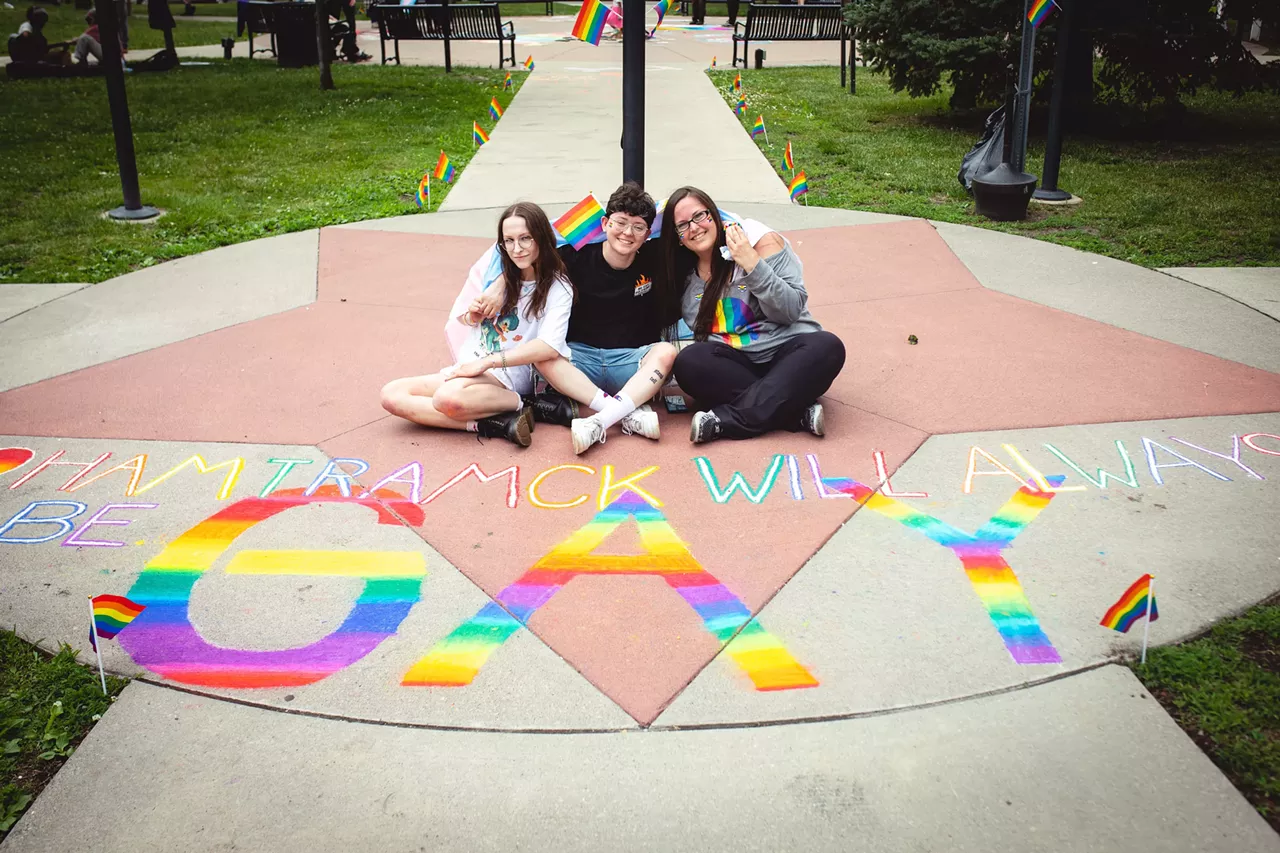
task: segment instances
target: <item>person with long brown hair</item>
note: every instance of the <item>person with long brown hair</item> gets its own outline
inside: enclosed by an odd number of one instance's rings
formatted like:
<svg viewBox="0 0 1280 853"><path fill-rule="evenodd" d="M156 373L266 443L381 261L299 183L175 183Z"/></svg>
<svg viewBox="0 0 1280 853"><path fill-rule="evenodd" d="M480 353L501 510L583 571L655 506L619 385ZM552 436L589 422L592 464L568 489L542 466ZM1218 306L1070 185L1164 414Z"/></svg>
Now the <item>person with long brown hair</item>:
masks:
<svg viewBox="0 0 1280 853"><path fill-rule="evenodd" d="M476 432L482 436L504 438L524 447L530 445L534 414L522 399L533 391L532 364L559 356L570 357L566 336L574 294L556 245L554 233L546 214L536 204L519 202L506 209L498 220L498 245L505 288L502 302L493 317L479 299L455 306L455 315L472 329L459 353L459 362L434 374L394 380L381 390L382 405L388 412L426 426Z"/></svg>
<svg viewBox="0 0 1280 853"><path fill-rule="evenodd" d="M663 214L660 249L666 270L666 316L681 316L693 330L695 343L685 347L676 359L673 372L680 387L706 408L693 414L691 440L698 444L720 438L747 438L780 429L824 435L824 412L818 400L842 369L846 352L840 338L822 329L809 313L801 261L781 235L755 223L725 222L713 200L699 188L682 186L668 198Z"/></svg>

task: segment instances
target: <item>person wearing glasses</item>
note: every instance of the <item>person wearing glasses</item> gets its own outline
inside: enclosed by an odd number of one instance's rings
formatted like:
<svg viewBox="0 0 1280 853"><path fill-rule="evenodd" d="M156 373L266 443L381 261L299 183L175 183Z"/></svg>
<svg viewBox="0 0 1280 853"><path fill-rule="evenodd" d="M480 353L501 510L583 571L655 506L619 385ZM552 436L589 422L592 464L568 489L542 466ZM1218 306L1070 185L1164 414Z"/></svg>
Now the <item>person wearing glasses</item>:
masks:
<svg viewBox="0 0 1280 853"><path fill-rule="evenodd" d="M545 213L535 204L520 202L509 207L498 220L498 249L502 272L502 298L492 312L477 299L467 300L466 289L455 303L452 314L471 328L458 353L458 363L435 374L394 380L381 390L382 406L390 413L425 426L470 431L486 437L501 437L526 448L531 442L533 412L523 401L533 390L532 363L570 355L566 339L574 292L556 245L555 233Z"/></svg>
<svg viewBox="0 0 1280 853"><path fill-rule="evenodd" d="M567 245L559 248L577 295L566 336L573 359L555 356L535 365L552 388L530 400L537 421L569 426L575 455L606 439L607 429L619 423L624 434L638 434L656 440L661 435L657 415L646 403L666 384L678 351L672 344L661 341L664 325L658 312L660 288L655 286L657 245L646 242L657 212L653 199L634 181L621 186L609 197L602 222L606 241L587 245L578 251ZM480 298L482 310L490 310L502 294L491 285Z"/></svg>
<svg viewBox="0 0 1280 853"><path fill-rule="evenodd" d="M744 439L781 429L824 435L823 407L817 400L830 386L844 365L845 347L837 336L824 330L809 314L801 261L781 235L755 223L724 223L716 204L704 191L685 186L672 193L664 209L659 245L668 283L666 309L681 316L693 330L695 342L681 350L673 368L680 388L707 408L694 413L690 438L696 444L722 438Z"/></svg>

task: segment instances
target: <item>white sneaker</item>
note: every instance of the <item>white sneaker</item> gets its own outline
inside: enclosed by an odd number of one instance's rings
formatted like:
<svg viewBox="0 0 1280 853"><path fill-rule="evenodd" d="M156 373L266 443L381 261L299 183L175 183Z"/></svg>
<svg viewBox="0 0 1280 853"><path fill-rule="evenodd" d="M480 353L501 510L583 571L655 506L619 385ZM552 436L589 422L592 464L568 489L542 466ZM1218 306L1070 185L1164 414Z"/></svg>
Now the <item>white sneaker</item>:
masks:
<svg viewBox="0 0 1280 853"><path fill-rule="evenodd" d="M595 443L606 443L606 430L596 417L574 419L571 424L571 434L574 453L579 456Z"/></svg>
<svg viewBox="0 0 1280 853"><path fill-rule="evenodd" d="M620 423L621 429L624 434L638 434L653 440L658 440L660 436L660 428L657 413L647 404L639 407L622 419Z"/></svg>

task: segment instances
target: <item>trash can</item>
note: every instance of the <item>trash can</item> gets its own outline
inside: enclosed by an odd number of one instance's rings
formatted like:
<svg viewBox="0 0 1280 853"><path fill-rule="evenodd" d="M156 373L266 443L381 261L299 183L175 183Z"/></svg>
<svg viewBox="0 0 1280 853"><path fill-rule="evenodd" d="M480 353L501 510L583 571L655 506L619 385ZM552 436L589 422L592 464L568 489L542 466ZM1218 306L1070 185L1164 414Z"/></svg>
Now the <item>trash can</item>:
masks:
<svg viewBox="0 0 1280 853"><path fill-rule="evenodd" d="M993 170L979 177L973 178L971 182L976 212L995 221L1012 221L1025 219L1028 205L1037 183L1037 176L1014 171L1007 162L1002 163Z"/></svg>
<svg viewBox="0 0 1280 853"><path fill-rule="evenodd" d="M282 67L304 67L318 64L316 14L316 3L285 2L273 4L272 10L278 65Z"/></svg>

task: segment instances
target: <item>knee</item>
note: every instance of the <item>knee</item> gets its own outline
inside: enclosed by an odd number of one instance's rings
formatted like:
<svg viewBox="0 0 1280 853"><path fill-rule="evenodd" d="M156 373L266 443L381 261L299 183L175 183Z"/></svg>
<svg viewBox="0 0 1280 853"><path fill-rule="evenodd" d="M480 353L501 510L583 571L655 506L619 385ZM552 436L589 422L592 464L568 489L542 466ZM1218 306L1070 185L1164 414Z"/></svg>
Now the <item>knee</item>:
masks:
<svg viewBox="0 0 1280 853"><path fill-rule="evenodd" d="M666 374L671 372L677 359L679 352L671 343L662 342L654 345L650 350L648 357L653 360L654 364Z"/></svg>
<svg viewBox="0 0 1280 853"><path fill-rule="evenodd" d="M831 367L837 372L842 368L846 358L846 350L842 340L838 336L828 331L824 330L812 334L812 345L819 358L820 362Z"/></svg>
<svg viewBox="0 0 1280 853"><path fill-rule="evenodd" d="M445 416L455 420L466 420L470 418L466 403L462 393L464 387L460 383L444 382L432 397L432 404L436 411Z"/></svg>
<svg viewBox="0 0 1280 853"><path fill-rule="evenodd" d="M395 380L382 387L380 394L380 402L385 411L393 415L402 416L404 393L401 389L401 380Z"/></svg>

